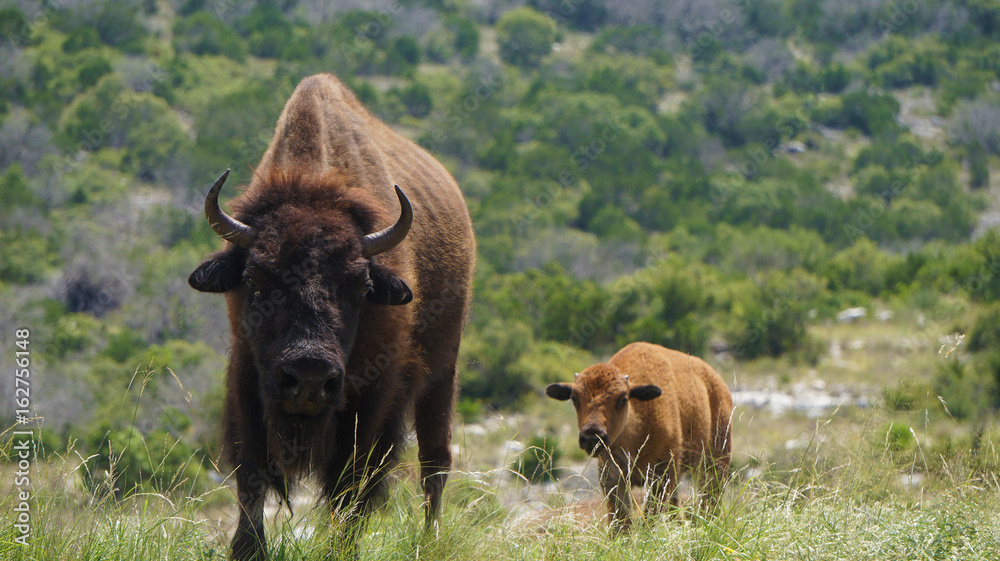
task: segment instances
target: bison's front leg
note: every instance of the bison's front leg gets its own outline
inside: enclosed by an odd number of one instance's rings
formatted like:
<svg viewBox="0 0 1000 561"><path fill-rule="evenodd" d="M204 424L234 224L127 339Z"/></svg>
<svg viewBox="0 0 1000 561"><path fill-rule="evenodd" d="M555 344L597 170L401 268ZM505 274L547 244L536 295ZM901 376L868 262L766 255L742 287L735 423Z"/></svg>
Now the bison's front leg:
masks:
<svg viewBox="0 0 1000 561"><path fill-rule="evenodd" d="M431 386L418 399L415 406L415 426L418 442L418 457L421 468L421 481L426 503L425 519L428 526L432 525L440 511L443 492L452 463L452 457L450 447L452 433L451 420L455 391L454 375L444 377Z"/></svg>
<svg viewBox="0 0 1000 561"><path fill-rule="evenodd" d="M237 528L231 544L232 560L237 561L262 561L266 559L266 542L263 525L263 513L265 494L263 486L259 484L254 485L249 479L247 469L237 469L237 486L239 517Z"/></svg>
<svg viewBox="0 0 1000 561"><path fill-rule="evenodd" d="M631 511L633 502L631 492L631 486L622 469L612 460L606 461L602 459L600 467L600 483L608 509L608 519L611 532L616 535L630 530L632 523Z"/></svg>

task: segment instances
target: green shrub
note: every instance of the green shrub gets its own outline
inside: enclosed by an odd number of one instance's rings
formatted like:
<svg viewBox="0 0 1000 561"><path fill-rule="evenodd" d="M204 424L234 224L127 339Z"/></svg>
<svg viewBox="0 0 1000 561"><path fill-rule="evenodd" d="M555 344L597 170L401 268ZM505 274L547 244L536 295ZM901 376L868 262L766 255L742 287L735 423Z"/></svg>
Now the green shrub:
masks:
<svg viewBox="0 0 1000 561"><path fill-rule="evenodd" d="M175 21L173 28L173 44L176 51L190 52L197 55L218 55L225 56L237 62L244 62L246 54L246 49L243 42L235 31L208 11L198 11L187 17L179 18Z"/></svg>
<svg viewBox="0 0 1000 561"><path fill-rule="evenodd" d="M935 150L925 151L913 141L908 139L902 139L881 138L873 141L871 145L864 147L855 158L853 165L853 170L858 171L870 166L880 166L888 170L895 170L899 168L911 168L921 165L933 165L942 161L943 155Z"/></svg>
<svg viewBox="0 0 1000 561"><path fill-rule="evenodd" d="M987 154L980 144L976 143L967 147L966 153L969 164L969 187L973 189L979 189L988 187L990 179L990 168Z"/></svg>
<svg viewBox="0 0 1000 561"><path fill-rule="evenodd" d="M607 56L594 55L577 65L575 72L577 76L577 89L581 91L612 94L628 105L636 105L653 111L671 81L667 71L646 58L625 55Z"/></svg>
<svg viewBox="0 0 1000 561"><path fill-rule="evenodd" d="M406 76L412 75L416 68L420 64L421 52L420 47L414 37L408 35L396 38L392 41L389 48L386 53L385 64L385 70L387 74Z"/></svg>
<svg viewBox="0 0 1000 561"><path fill-rule="evenodd" d="M716 299L709 287L713 285L715 277L709 268L696 264L685 263L678 259L671 259L622 278L610 287L611 301L620 303L608 323L619 326L615 335L615 346L621 347L633 341L646 341L699 356L705 349L709 336L708 319L716 309Z"/></svg>
<svg viewBox="0 0 1000 561"><path fill-rule="evenodd" d="M100 55L82 56L78 61L78 71L77 73L78 81L82 89L88 88L94 85L104 76L111 73L113 70L109 61Z"/></svg>
<svg viewBox="0 0 1000 561"><path fill-rule="evenodd" d="M144 51L146 39L151 35L140 19L141 3L134 0L100 0L96 2L51 12L53 27L68 34L71 38L79 32L89 36L89 32L79 30L86 28L93 29L104 44L120 49L131 54L139 54Z"/></svg>
<svg viewBox="0 0 1000 561"><path fill-rule="evenodd" d="M0 36L4 41L8 41L18 46L23 46L27 44L31 38L31 27L24 13L18 7L6 7L0 10Z"/></svg>
<svg viewBox="0 0 1000 561"><path fill-rule="evenodd" d="M956 357L947 359L938 366L933 382L933 388L943 402L948 414L957 419L972 419L996 408L997 379L975 365Z"/></svg>
<svg viewBox="0 0 1000 561"><path fill-rule="evenodd" d="M995 228L988 231L973 244L974 260L972 264L974 268L969 275L960 280L975 298L986 301L1000 301L1000 230Z"/></svg>
<svg viewBox="0 0 1000 561"><path fill-rule="evenodd" d="M787 86L796 93L800 94L825 92L826 93L839 93L849 84L852 78L852 74L848 67L840 63L832 63L817 69L807 63L799 61L795 68L784 73L781 83Z"/></svg>
<svg viewBox="0 0 1000 561"><path fill-rule="evenodd" d="M531 328L523 323L496 318L489 321L478 329L465 335L461 349L461 363L465 365L461 372L462 395L475 399L481 399L496 407L505 407L513 404L525 393L532 390L531 373L522 370L514 371L510 368L529 348L533 341Z"/></svg>
<svg viewBox="0 0 1000 561"><path fill-rule="evenodd" d="M873 241L867 238L860 238L852 246L837 253L823 266L823 277L829 280L829 288L834 291L851 290L857 290L873 296L877 296L891 287L887 285L889 270L902 258L889 255L880 251Z"/></svg>
<svg viewBox="0 0 1000 561"><path fill-rule="evenodd" d="M570 3L563 0L529 0L527 5L573 28L583 31L593 32L603 26L608 17L608 11L606 5L606 0L574 0Z"/></svg>
<svg viewBox="0 0 1000 561"><path fill-rule="evenodd" d="M814 114L817 121L828 126L839 128L853 127L870 136L886 134L892 135L899 131L899 126L896 120L900 107L895 98L888 94L870 93L863 91L845 93L839 101L831 106L819 108Z"/></svg>
<svg viewBox="0 0 1000 561"><path fill-rule="evenodd" d="M126 328L118 331L109 336L107 344L101 354L119 363L123 363L132 366L131 362L139 362L130 360L147 348L149 344L144 337L135 330Z"/></svg>
<svg viewBox="0 0 1000 561"><path fill-rule="evenodd" d="M0 177L0 199L5 202L4 208L0 208L0 216L9 215L19 208L39 206L42 202L37 195L33 193L20 164L15 162L6 169Z"/></svg>
<svg viewBox="0 0 1000 561"><path fill-rule="evenodd" d="M973 326L968 334L967 344L970 351L978 351L989 350L991 351L1000 350L1000 303L993 303L976 317Z"/></svg>
<svg viewBox="0 0 1000 561"><path fill-rule="evenodd" d="M543 57L549 53L555 40L556 30L555 22L547 16L531 8L523 7L506 12L498 21L496 27L500 58L505 62L512 65L527 68L535 68L539 65Z"/></svg>
<svg viewBox="0 0 1000 561"><path fill-rule="evenodd" d="M95 347L99 340L101 332L101 324L94 318L88 315L80 313L73 313L59 316L42 348L46 356L58 359L63 359Z"/></svg>
<svg viewBox="0 0 1000 561"><path fill-rule="evenodd" d="M427 85L421 82L416 82L402 89L398 89L390 90L389 95L397 98L403 105L406 109L407 113L414 117L421 118L428 116L433 109L433 100L429 89Z"/></svg>
<svg viewBox="0 0 1000 561"><path fill-rule="evenodd" d="M454 41L454 48L463 61L472 61L477 55L479 51L480 36L478 28L473 20L465 17L457 16L452 16L446 22L447 27L452 30L455 36Z"/></svg>
<svg viewBox="0 0 1000 561"><path fill-rule="evenodd" d="M133 427L126 429L112 429L105 425L88 435L83 444L92 454L81 469L87 489L96 496L114 495L118 499L140 492L197 494L208 482L202 454L184 441L161 429L155 429L145 436Z"/></svg>
<svg viewBox="0 0 1000 561"><path fill-rule="evenodd" d="M933 87L938 83L939 78L943 73L942 61L946 58L943 49L934 43L915 44L907 39L893 34L885 41L877 43L869 55L868 64L873 73L873 80L876 84L891 88L904 88L917 84Z"/></svg>
<svg viewBox="0 0 1000 561"><path fill-rule="evenodd" d="M612 53L628 53L639 56L649 57L661 64L670 60L670 56L667 50L667 39L661 28L654 26L640 24L626 27L606 26L601 29L591 44L590 49L597 52Z"/></svg>
<svg viewBox="0 0 1000 561"><path fill-rule="evenodd" d="M518 455L512 468L514 472L525 478L529 483L541 483L558 480L561 471L557 466L563 455L556 438L542 435L536 435L529 439L526 449Z"/></svg>
<svg viewBox="0 0 1000 561"><path fill-rule="evenodd" d="M0 281L7 283L18 284L38 283L44 280L52 267L59 261L57 250L49 237L36 229L19 226L10 228L6 227L0 230Z"/></svg>
<svg viewBox="0 0 1000 561"><path fill-rule="evenodd" d="M736 358L746 360L764 356L780 356L791 352L802 353L809 362L817 359L816 347L808 333L809 311L822 304L827 295L824 283L816 277L800 269L796 269L789 273L778 271L769 272L748 291L734 298L731 313L732 321L728 336L731 354Z"/></svg>
<svg viewBox="0 0 1000 561"><path fill-rule="evenodd" d="M67 36L63 43L62 48L63 52L69 54L75 53L90 48L94 48L101 45L101 40L95 29L88 27L79 27L72 30Z"/></svg>
<svg viewBox="0 0 1000 561"><path fill-rule="evenodd" d="M910 426L904 423L896 421L892 421L885 426L881 432L884 436L884 444L890 452L901 452L907 450L916 442Z"/></svg>
<svg viewBox="0 0 1000 561"><path fill-rule="evenodd" d="M147 180L155 180L183 155L189 141L177 115L164 100L149 93L137 93L129 89L118 74L109 74L100 80L95 87L78 96L63 113L59 126L59 142L67 151L80 150L96 152L104 148L125 148L121 163L123 170Z"/></svg>
<svg viewBox="0 0 1000 561"><path fill-rule="evenodd" d="M885 387L882 391L882 396L885 407L891 411L911 411L919 409L923 407L927 404L928 397L931 392L930 387L924 383L918 383L911 379L905 379L892 386Z"/></svg>

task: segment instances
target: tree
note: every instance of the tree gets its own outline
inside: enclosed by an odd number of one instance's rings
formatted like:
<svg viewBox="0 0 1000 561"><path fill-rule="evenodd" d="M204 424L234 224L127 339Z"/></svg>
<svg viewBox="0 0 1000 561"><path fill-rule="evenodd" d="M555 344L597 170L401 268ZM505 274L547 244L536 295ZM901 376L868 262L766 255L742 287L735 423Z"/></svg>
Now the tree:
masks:
<svg viewBox="0 0 1000 561"><path fill-rule="evenodd" d="M246 54L244 45L237 33L209 12L205 11L198 11L188 17L177 19L173 27L173 42L175 50L190 52L199 55L221 55L241 63L245 58Z"/></svg>
<svg viewBox="0 0 1000 561"><path fill-rule="evenodd" d="M532 7L577 29L584 31L593 32L602 26L608 18L608 11L604 0L575 0L571 1L559 0L529 0L528 4Z"/></svg>
<svg viewBox="0 0 1000 561"><path fill-rule="evenodd" d="M470 61L475 58L479 50L480 34L475 22L468 18L456 16L449 20L447 26L455 32L454 46L455 50L464 61Z"/></svg>
<svg viewBox="0 0 1000 561"><path fill-rule="evenodd" d="M508 12L501 17L496 26L500 57L505 63L525 68L536 68L540 63L542 58L550 52L556 35L556 24L551 18L531 8L523 7Z"/></svg>

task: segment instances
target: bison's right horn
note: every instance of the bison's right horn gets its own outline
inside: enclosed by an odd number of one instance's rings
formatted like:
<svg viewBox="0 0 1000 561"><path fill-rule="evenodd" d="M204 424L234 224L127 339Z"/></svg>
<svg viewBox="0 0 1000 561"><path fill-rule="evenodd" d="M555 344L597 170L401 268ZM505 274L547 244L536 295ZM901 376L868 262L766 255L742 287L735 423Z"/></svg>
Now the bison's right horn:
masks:
<svg viewBox="0 0 1000 561"><path fill-rule="evenodd" d="M227 170L215 182L210 189L205 202L205 214L213 230L224 239L244 249L249 248L257 234L253 228L231 217L221 209L218 199L219 193L231 170Z"/></svg>
<svg viewBox="0 0 1000 561"><path fill-rule="evenodd" d="M395 190L401 206L401 214L396 223L380 231L366 235L363 239L363 255L367 258L388 251L400 243L406 236L411 226L413 217L412 208L407 198L397 185Z"/></svg>

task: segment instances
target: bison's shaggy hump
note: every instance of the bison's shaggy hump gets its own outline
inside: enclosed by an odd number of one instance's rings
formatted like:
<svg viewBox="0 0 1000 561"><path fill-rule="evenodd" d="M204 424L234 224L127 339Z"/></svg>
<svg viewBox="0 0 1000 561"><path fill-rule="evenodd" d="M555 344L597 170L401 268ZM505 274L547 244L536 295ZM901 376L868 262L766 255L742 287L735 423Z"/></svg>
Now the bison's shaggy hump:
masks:
<svg viewBox="0 0 1000 561"><path fill-rule="evenodd" d="M384 221L389 214L382 206L381 202L355 184L350 176L337 169L320 174L309 174L303 170L271 168L266 179L257 179L263 187L247 192L244 198L233 203L236 218L260 231L260 239L267 247L260 248L276 255L289 253L304 247L314 248L319 243L324 243L322 251L328 253L341 253L353 244L357 244L363 235L373 231L380 220ZM330 237L333 232L353 235Z"/></svg>

